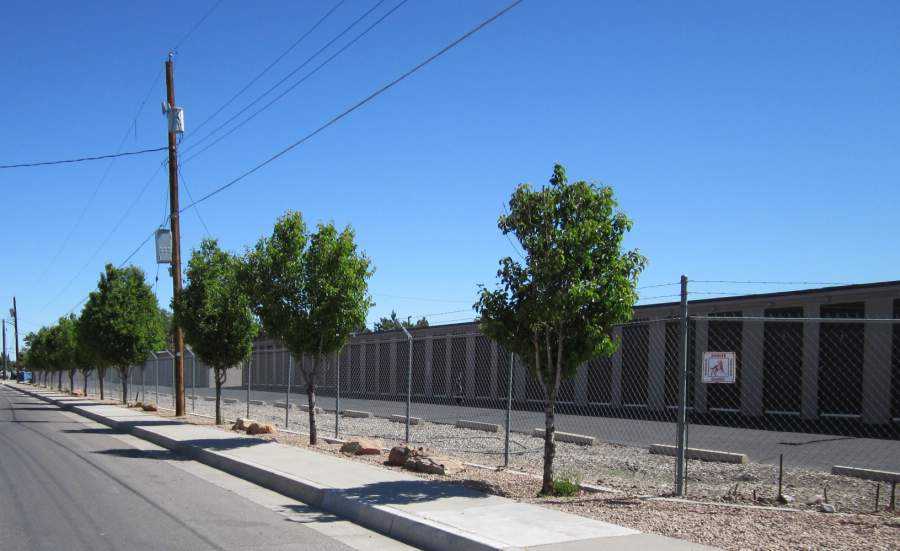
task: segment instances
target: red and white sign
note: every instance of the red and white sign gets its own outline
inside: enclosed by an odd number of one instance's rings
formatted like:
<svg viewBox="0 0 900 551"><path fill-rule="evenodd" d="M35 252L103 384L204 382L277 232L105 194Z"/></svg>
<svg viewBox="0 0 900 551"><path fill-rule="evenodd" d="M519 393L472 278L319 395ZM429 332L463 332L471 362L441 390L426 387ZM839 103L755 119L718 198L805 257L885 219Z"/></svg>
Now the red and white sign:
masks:
<svg viewBox="0 0 900 551"><path fill-rule="evenodd" d="M703 356L702 371L702 383L720 383L731 384L735 383L736 377L736 361L734 352L704 352Z"/></svg>

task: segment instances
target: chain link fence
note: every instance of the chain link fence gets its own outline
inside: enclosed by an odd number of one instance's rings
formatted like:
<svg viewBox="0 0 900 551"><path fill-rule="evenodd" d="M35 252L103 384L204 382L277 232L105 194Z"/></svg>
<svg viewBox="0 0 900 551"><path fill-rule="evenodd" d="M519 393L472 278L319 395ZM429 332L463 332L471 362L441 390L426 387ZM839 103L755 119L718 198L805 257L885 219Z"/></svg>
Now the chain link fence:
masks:
<svg viewBox="0 0 900 551"><path fill-rule="evenodd" d="M801 498L830 492L830 500L843 499L844 509L863 508L872 487L869 482L830 475L836 464L900 472L900 316L875 318L856 306L822 306L816 317L804 317L803 308L770 308L753 317L737 310L690 316L687 320L686 351L681 355L682 319L672 316L631 321L612 330L619 346L614 355L589 361L559 388L556 423L558 433L557 468L590 483L641 494L666 494L674 491L676 460L669 454L678 446L681 373L685 372L686 491L688 496L719 499L775 499L777 479L782 478L783 493L794 492ZM381 439L386 447L408 441L480 465L540 473L543 453L544 388L517 358L477 331L475 323L411 330L410 339L401 331L359 334L338 354L330 355L320 367L317 383L317 425L320 437ZM294 358L277 342L259 339L247 364L230 370L222 396L225 418L250 417L301 434L309 431L306 376L311 370L312 358ZM173 355L162 351L130 371L130 398L172 409ZM210 416L215 414L211 370L187 351L185 365L187 405L190 413ZM715 357L727 359L721 367L730 373L733 360L733 382L705 383L704 372L716 368ZM746 463L693 460L692 449L726 452ZM108 373L105 395L116 400L122 395L116 373ZM97 394L96 374L89 381L89 393ZM651 446L669 446L661 453L650 453Z"/></svg>

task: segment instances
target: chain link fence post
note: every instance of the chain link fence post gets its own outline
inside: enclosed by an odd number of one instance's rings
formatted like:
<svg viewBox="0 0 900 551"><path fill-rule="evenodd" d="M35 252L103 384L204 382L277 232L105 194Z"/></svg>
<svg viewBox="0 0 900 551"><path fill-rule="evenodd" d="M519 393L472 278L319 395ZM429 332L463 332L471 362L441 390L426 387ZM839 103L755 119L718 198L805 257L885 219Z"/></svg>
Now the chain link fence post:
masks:
<svg viewBox="0 0 900 551"><path fill-rule="evenodd" d="M687 398L688 352L688 332L689 328L688 317L688 278L682 274L681 278L680 307L680 328L679 347L680 371L679 376L676 444L677 448L676 455L675 496L684 496L686 441L687 437L686 430Z"/></svg>
<svg viewBox="0 0 900 551"><path fill-rule="evenodd" d="M155 400L154 405L159 407L159 360L157 354L151 352L152 357L153 355L155 370L154 368L155 382Z"/></svg>
<svg viewBox="0 0 900 551"><path fill-rule="evenodd" d="M408 445L410 441L410 421L412 368L413 344L413 340L411 335L406 328L400 323L400 327L408 340L407 357L406 390L405 421L405 441Z"/></svg>
<svg viewBox="0 0 900 551"><path fill-rule="evenodd" d="M285 429L289 429L289 414L291 405L289 401L290 386L291 382L293 362L293 355L289 350L288 355L288 365L286 381L285 402Z"/></svg>
<svg viewBox="0 0 900 551"><path fill-rule="evenodd" d="M190 349L186 347L191 354L191 368L192 372L191 389L191 412L195 414L196 390L196 354Z"/></svg>
<svg viewBox="0 0 900 551"><path fill-rule="evenodd" d="M341 358L343 354L339 352L336 358L335 366L336 370L335 416L335 428L334 437L339 439L340 402L341 392L341 380L340 376L341 368Z"/></svg>
<svg viewBox="0 0 900 551"><path fill-rule="evenodd" d="M504 448L504 467L509 467L510 432L512 399L513 377L514 353L510 352L508 373L507 380L507 386L505 427Z"/></svg>
<svg viewBox="0 0 900 551"><path fill-rule="evenodd" d="M252 352L250 357L244 364L244 368L246 372L247 376L247 399L246 401L247 411L246 415L249 420L250 416L250 412L252 373L252 361L253 357Z"/></svg>

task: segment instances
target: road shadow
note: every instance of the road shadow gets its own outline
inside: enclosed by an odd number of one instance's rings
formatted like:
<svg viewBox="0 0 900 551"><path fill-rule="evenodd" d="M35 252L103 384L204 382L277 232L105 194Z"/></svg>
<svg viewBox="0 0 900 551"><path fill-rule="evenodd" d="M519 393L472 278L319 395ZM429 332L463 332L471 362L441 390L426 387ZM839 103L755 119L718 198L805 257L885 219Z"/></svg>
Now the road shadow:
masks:
<svg viewBox="0 0 900 551"><path fill-rule="evenodd" d="M113 449L102 450L93 452L97 454L114 456L119 457L133 459L166 460L188 461L190 459L169 450L164 449L160 450L143 450L132 448L117 448Z"/></svg>
<svg viewBox="0 0 900 551"><path fill-rule="evenodd" d="M108 435L119 434L123 434L123 432L119 430L114 429L107 427L102 428L93 428L71 429L66 429L62 431L63 433L74 434L103 434Z"/></svg>
<svg viewBox="0 0 900 551"><path fill-rule="evenodd" d="M183 441L178 444L184 446L192 446L214 450L225 450L245 448L267 443L270 442L268 440L244 437L234 437L236 438L214 439L198 439Z"/></svg>
<svg viewBox="0 0 900 551"><path fill-rule="evenodd" d="M482 499L490 497L486 494L469 488L460 483L452 483L422 479L414 480L379 482L348 489L336 489L327 491L339 493L345 498L354 499L362 504L373 505L399 505L428 502L446 498L471 498Z"/></svg>
<svg viewBox="0 0 900 551"><path fill-rule="evenodd" d="M302 524L311 523L337 522L345 519L336 515L319 510L304 504L293 504L291 505L283 506L283 514L290 512L306 515L306 517L299 518L297 517L289 517L284 520Z"/></svg>

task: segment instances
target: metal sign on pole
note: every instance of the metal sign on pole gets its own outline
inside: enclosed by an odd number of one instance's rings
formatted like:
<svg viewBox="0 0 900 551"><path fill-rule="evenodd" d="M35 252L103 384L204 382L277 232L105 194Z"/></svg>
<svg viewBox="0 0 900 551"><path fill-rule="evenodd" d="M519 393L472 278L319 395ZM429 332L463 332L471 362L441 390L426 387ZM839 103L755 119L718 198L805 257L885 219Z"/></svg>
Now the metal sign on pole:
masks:
<svg viewBox="0 0 900 551"><path fill-rule="evenodd" d="M734 351L724 352L707 351L703 354L702 377L702 382L709 384L734 384L736 380L736 356Z"/></svg>

